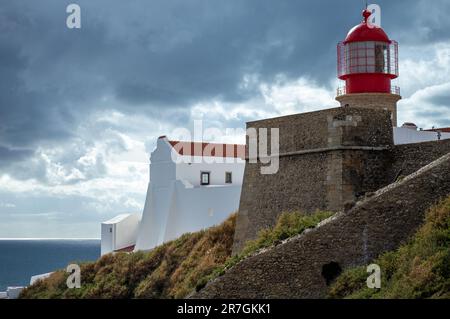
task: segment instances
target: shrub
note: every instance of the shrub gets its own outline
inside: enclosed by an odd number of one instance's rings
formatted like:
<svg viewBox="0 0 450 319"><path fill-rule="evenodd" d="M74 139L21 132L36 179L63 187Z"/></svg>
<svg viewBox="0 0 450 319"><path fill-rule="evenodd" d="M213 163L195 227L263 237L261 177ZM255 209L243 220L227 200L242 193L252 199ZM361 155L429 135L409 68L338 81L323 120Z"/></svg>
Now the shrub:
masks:
<svg viewBox="0 0 450 319"><path fill-rule="evenodd" d="M247 242L241 253L228 258L224 264L217 267L207 276L203 278L197 283L196 288L197 291L204 287L207 282L225 273L225 271L232 267L244 259L262 249L270 247L286 239L302 233L304 231L315 227L322 221L332 216L333 212L318 211L311 215L304 215L298 212L284 213L280 215L275 226L271 228L261 230L258 235L256 240Z"/></svg>
<svg viewBox="0 0 450 319"><path fill-rule="evenodd" d="M385 253L373 262L381 267L382 273L382 282L381 289L369 289L366 285L367 274L364 267L359 267L345 271L330 288L329 294L330 298L400 298L405 299L428 298L450 298L450 251L449 247L450 239L450 196L438 204L432 207L427 211L424 225L419 229L414 237L406 244L394 251Z"/></svg>
<svg viewBox="0 0 450 319"><path fill-rule="evenodd" d="M282 240L303 232L305 229L314 227L322 220L329 217L332 213L318 212L310 216L306 216L296 213L282 214L274 228L265 230L260 233L257 240L249 243L241 254L237 256L231 256L236 219L235 213L220 225L199 232L186 234L175 240L159 246L148 252L122 253L110 254L103 256L95 262L81 264L81 281L82 287L78 289L68 289L66 285L67 274L63 271L56 272L49 277L25 289L21 294L21 298L110 298L114 299L123 298L184 298L196 289L202 288L209 280L222 274L228 269L244 258L250 255L259 249L273 245Z"/></svg>
<svg viewBox="0 0 450 319"><path fill-rule="evenodd" d="M236 216L232 215L220 225L195 233L182 235L180 238L157 247L149 252L119 253L105 255L95 262L80 264L82 287L78 289L68 289L66 285L67 274L63 271L57 271L48 278L38 282L24 290L20 298L165 298L183 298L194 289L199 279L208 275L219 265L223 264L231 254Z"/></svg>

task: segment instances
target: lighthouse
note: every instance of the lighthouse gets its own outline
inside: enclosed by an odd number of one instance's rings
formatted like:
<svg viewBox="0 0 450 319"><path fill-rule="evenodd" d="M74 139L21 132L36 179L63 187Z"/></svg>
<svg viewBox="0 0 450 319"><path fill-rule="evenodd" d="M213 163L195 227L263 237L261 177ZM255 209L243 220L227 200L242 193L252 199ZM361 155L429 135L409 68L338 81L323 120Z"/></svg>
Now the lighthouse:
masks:
<svg viewBox="0 0 450 319"><path fill-rule="evenodd" d="M389 110L393 116L391 118L393 127L397 127L397 102L401 99L400 90L397 86L392 85L392 80L398 77L398 43L390 39L381 27L374 25L369 22L370 13L367 9L363 11L363 21L358 25L351 29L344 41L340 42L337 46L337 71L339 79L345 81L345 86L338 89L336 99L340 103L342 107L346 106Z"/></svg>

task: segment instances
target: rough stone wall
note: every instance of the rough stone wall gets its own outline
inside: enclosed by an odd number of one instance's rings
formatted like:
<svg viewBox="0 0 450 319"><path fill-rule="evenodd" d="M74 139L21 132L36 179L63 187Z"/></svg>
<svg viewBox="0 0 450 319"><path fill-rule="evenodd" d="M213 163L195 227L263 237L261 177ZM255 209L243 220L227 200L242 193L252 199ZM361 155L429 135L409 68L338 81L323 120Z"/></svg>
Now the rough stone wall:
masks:
<svg viewBox="0 0 450 319"><path fill-rule="evenodd" d="M345 108L339 107L319 111L304 113L250 122L247 123L247 128L280 128L280 153L285 153L309 150L313 150L333 146L387 146L393 144L393 140L391 126L389 122L389 111L358 108Z"/></svg>
<svg viewBox="0 0 450 319"><path fill-rule="evenodd" d="M255 238L261 229L273 226L279 215L284 212L297 211L308 213L319 209L337 211L342 210L347 202L354 201L358 195L380 188L379 179L374 173L385 169L377 160L393 144L392 129L389 111L358 108L335 108L314 112L294 115L248 123L247 128L279 128L280 144L279 172L272 175L262 175L260 169L263 163L254 164L247 162L245 171L233 251L238 252L247 240Z"/></svg>
<svg viewBox="0 0 450 319"><path fill-rule="evenodd" d="M393 146L388 155L387 161L390 162L385 174L386 184L392 183L397 177L409 175L414 172L447 153L450 152L450 140L443 140L439 141L427 142Z"/></svg>
<svg viewBox="0 0 450 319"><path fill-rule="evenodd" d="M389 156L389 149L381 151L349 151L341 152L342 160L342 178L344 187L342 188L343 203L355 202L368 193L371 193L389 184L386 178L386 170L390 167Z"/></svg>
<svg viewBox="0 0 450 319"><path fill-rule="evenodd" d="M241 193L241 199L235 233L234 248L237 252L249 238L254 238L259 230L270 227L274 225L280 213L294 211L311 211L327 208L327 199L325 189L328 167L328 153L314 153L301 156L290 156L280 158L278 173L273 175L260 175L260 164L247 164L245 168L244 183Z"/></svg>
<svg viewBox="0 0 450 319"><path fill-rule="evenodd" d="M434 162L400 181L378 191L374 196L363 201L346 213L341 213L323 225L273 248L246 259L209 284L193 297L198 298L325 298L327 291L327 283L322 274L323 266L335 262L343 269L366 264L384 252L394 249L411 237L422 223L426 209L450 194L450 153Z"/></svg>
<svg viewBox="0 0 450 319"><path fill-rule="evenodd" d="M382 93L361 93L357 94L348 94L335 97L340 103L343 108L346 104L351 107L357 107L388 110L392 113L392 125L397 127L397 102L401 99L401 95Z"/></svg>

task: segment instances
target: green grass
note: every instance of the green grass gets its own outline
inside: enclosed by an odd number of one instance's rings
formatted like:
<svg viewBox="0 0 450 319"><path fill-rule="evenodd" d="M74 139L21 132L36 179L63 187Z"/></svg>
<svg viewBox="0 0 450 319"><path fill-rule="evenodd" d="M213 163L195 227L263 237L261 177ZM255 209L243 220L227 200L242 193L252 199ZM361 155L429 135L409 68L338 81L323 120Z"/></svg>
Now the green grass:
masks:
<svg viewBox="0 0 450 319"><path fill-rule="evenodd" d="M53 273L49 278L40 281L22 291L21 298L110 298L114 299L131 298L183 298L204 286L207 281L220 275L241 260L262 248L271 246L280 241L298 234L309 228L314 228L320 221L332 215L331 213L319 212L308 217L297 213L282 214L274 228L260 232L258 239L248 244L239 256L231 256L236 218L234 214L222 224L199 232L186 234L175 240L158 247L149 252L124 253L110 254L104 256L95 262L80 264L81 270L81 289L68 289L66 285L67 273L60 271Z"/></svg>
<svg viewBox="0 0 450 319"><path fill-rule="evenodd" d="M413 299L436 298L450 298L450 196L427 211L425 222L412 239L406 244L394 251L383 254L373 262L381 267L381 289L367 289L366 280L369 274L366 273L366 267L359 267L347 270L341 274L330 289L329 294L330 298L354 298Z"/></svg>

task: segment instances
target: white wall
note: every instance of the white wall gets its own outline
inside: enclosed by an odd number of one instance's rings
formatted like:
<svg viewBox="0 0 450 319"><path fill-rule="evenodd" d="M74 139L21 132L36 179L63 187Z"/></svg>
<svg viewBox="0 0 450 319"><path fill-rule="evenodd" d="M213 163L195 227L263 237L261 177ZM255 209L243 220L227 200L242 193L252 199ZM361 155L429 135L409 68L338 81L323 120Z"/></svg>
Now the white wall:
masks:
<svg viewBox="0 0 450 319"><path fill-rule="evenodd" d="M24 288L25 287L8 287L7 290L7 295L8 299L17 299L19 296L21 292Z"/></svg>
<svg viewBox="0 0 450 319"><path fill-rule="evenodd" d="M210 185L226 185L225 180L225 172L232 172L232 184L238 185L242 185L245 165L245 161L237 158L228 158L235 163L228 163L224 161L224 163L217 163L215 162L211 163L212 160L217 160L217 158L207 157L197 157L183 156L182 158L187 161L192 160L190 164L185 162L178 164L176 168L176 180L186 180L194 186L201 186L200 173L203 171L210 172Z"/></svg>
<svg viewBox="0 0 450 319"><path fill-rule="evenodd" d="M151 153L150 164L150 178L141 222L139 226L138 234L136 242L135 250L144 250L154 247L154 243L160 242L161 230L165 225L167 214L171 201L170 197L173 192L173 185L176 178L176 165L172 159L172 147L168 142L167 138L159 138L157 141L157 148Z"/></svg>
<svg viewBox="0 0 450 319"><path fill-rule="evenodd" d="M177 237L187 232L194 232L220 223L238 209L245 164L245 160L232 158L225 158L223 163L213 162L218 158L212 158L181 156L174 150L166 138L160 138L157 142L157 147L151 155L150 177L144 210L138 233L135 250L147 250ZM200 175L201 171L210 172L210 186L201 186ZM232 184L225 184L225 172L232 172ZM201 159L201 163L196 162Z"/></svg>
<svg viewBox="0 0 450 319"><path fill-rule="evenodd" d="M115 250L121 249L135 245L136 241L138 228L141 218L140 214L131 214L120 222L116 224L116 231L115 235L116 237Z"/></svg>
<svg viewBox="0 0 450 319"><path fill-rule="evenodd" d="M438 141L438 133L436 132L424 131L420 131L408 128L400 127L395 127L393 132L394 136L394 144L398 145L402 144L421 143L419 142ZM441 133L441 140L446 139L450 139L450 133Z"/></svg>
<svg viewBox="0 0 450 319"><path fill-rule="evenodd" d="M114 241L115 235L114 237L115 229L115 225L113 224L102 223L101 226L101 255L103 255L111 252L114 251L115 242Z"/></svg>
<svg viewBox="0 0 450 319"><path fill-rule="evenodd" d="M151 155L150 176L150 180L155 186L162 187L166 187L170 181L177 180L186 180L193 185L197 186L201 185L200 176L200 171L210 172L210 185L225 185L225 172L232 172L232 184L242 185L245 164L245 160L238 158L225 158L201 156L182 156L177 153L170 144L167 138L159 138L157 142L157 147Z"/></svg>
<svg viewBox="0 0 450 319"><path fill-rule="evenodd" d="M168 142L166 138L159 138L157 142L157 146L155 150L151 153L150 162L150 182L159 187L168 187L171 181L176 180L176 164L172 160L172 147Z"/></svg>
<svg viewBox="0 0 450 319"><path fill-rule="evenodd" d="M164 240L164 234L162 230L166 227L168 213L171 209L174 202L174 180L172 180L167 187L159 187L151 182L148 187L146 200L143 213L142 220L140 224L135 249L135 251L140 250L147 250L153 248Z"/></svg>
<svg viewBox="0 0 450 319"><path fill-rule="evenodd" d="M135 251L142 250L149 250L165 242L175 239L185 233L198 231L220 223L238 209L241 190L241 185L237 185L205 186L195 187L184 181L173 181L171 186L167 188L152 189L151 184L149 187L146 203L135 248Z"/></svg>
<svg viewBox="0 0 450 319"><path fill-rule="evenodd" d="M117 216L110 220L101 224L101 255L102 255L121 249L134 245L135 245L137 237L138 230L141 218L140 214L123 214L118 216Z"/></svg>
<svg viewBox="0 0 450 319"><path fill-rule="evenodd" d="M53 272L48 272L50 273L46 273L32 276L30 279L30 285L33 285L36 281L45 279L49 277Z"/></svg>
<svg viewBox="0 0 450 319"><path fill-rule="evenodd" d="M219 224L229 217L230 215L238 210L241 191L241 185L219 186L208 186L188 188L181 181L177 181L175 186L176 196L174 209L170 211L167 224L165 231L164 242L172 240L180 236L185 233L198 231Z"/></svg>

